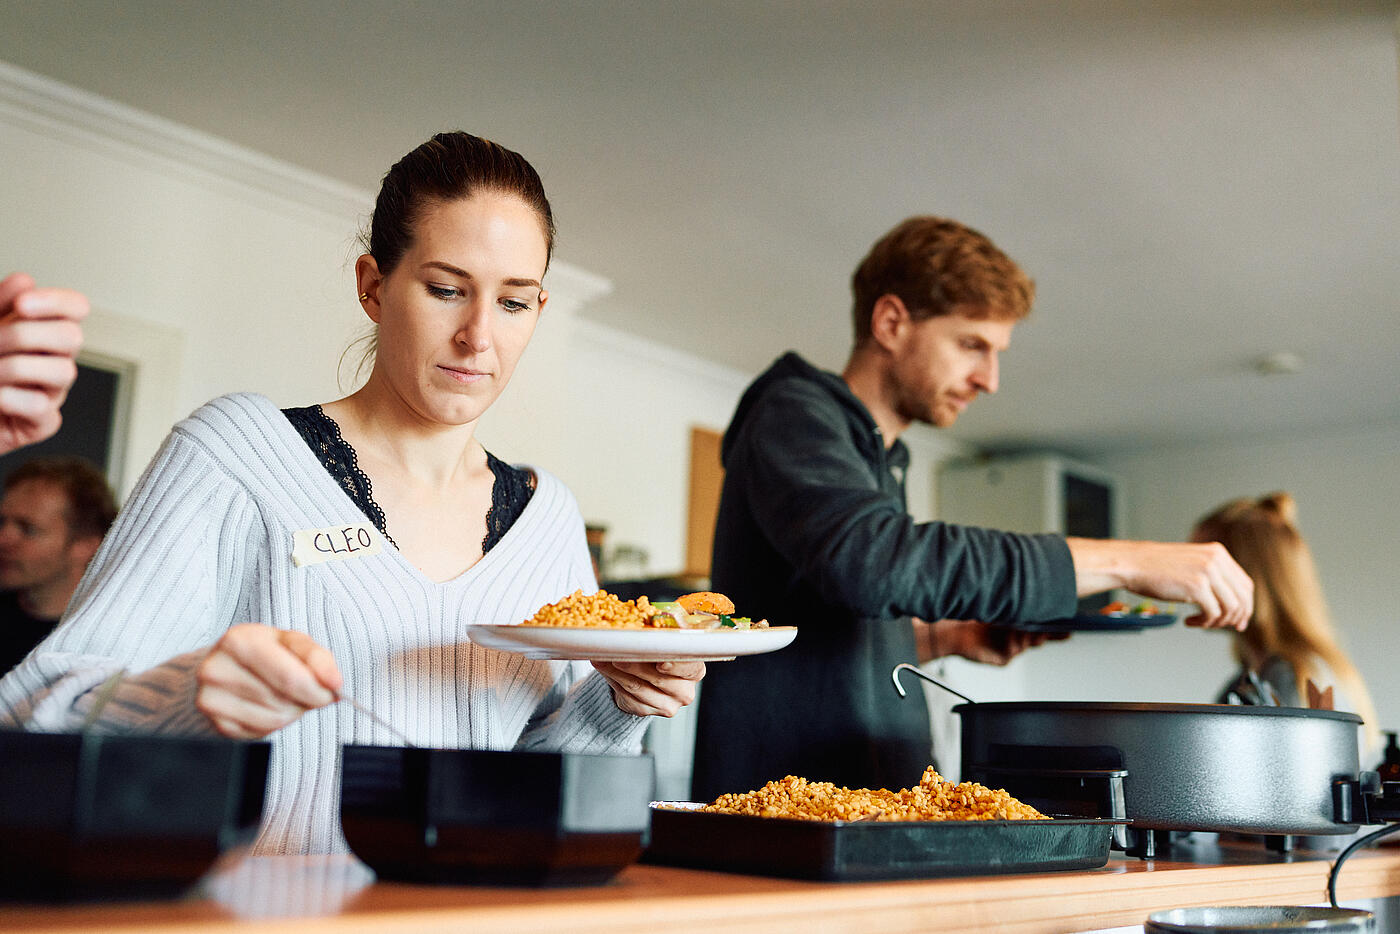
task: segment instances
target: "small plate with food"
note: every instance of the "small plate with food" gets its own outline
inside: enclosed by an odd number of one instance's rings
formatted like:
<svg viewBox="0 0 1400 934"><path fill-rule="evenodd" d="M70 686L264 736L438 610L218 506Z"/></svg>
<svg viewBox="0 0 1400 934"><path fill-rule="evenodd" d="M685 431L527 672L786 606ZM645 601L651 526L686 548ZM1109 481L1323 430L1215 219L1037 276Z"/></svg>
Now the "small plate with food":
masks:
<svg viewBox="0 0 1400 934"><path fill-rule="evenodd" d="M738 656L771 652L789 645L796 636L797 627L772 625L737 614L733 602L723 595L711 592L688 593L675 601L653 603L645 597L625 601L605 591L589 594L578 592L541 608L533 617L521 623L501 625L474 624L467 627L468 637L478 645L541 659L606 661L729 660Z"/></svg>
<svg viewBox="0 0 1400 934"><path fill-rule="evenodd" d="M1141 601L1131 606L1121 601L1113 601L1096 613L1085 613L1062 619L1017 624L1014 628L1032 632L1056 633L1093 632L1135 632L1151 628L1160 628L1174 625L1179 617L1176 606L1163 607L1148 601Z"/></svg>

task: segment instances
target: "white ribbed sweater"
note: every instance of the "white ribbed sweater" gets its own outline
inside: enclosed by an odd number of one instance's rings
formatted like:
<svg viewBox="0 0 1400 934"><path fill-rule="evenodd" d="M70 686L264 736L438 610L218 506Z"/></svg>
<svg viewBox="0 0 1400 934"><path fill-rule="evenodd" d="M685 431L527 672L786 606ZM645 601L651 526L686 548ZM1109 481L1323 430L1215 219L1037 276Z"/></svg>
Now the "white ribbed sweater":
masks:
<svg viewBox="0 0 1400 934"><path fill-rule="evenodd" d="M124 666L131 674L100 713L101 729L208 734L210 723L193 707L194 667L230 624L252 621L306 633L333 653L344 677L343 690L424 746L635 753L646 721L617 710L607 683L584 663L542 662L473 645L464 636L465 623L520 623L546 603L594 584L580 513L572 495L558 479L537 468L538 488L514 525L477 564L450 582L433 583L382 538L378 555L297 567L291 559L294 531L365 523L365 516L339 487L282 413L261 395L237 394L214 399L177 425L142 477L90 566L57 630L0 683L0 721L39 730L73 730L83 722L103 681ZM330 852L346 849L338 824L338 748L341 743L391 743L395 740L344 703L309 713L275 734L264 821L256 848L263 853Z"/></svg>

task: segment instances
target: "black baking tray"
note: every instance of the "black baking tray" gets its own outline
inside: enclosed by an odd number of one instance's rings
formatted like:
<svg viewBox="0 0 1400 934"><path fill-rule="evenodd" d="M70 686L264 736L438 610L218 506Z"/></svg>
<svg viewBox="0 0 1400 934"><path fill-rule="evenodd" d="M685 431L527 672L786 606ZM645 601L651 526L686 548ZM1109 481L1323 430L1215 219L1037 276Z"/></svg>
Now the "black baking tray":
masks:
<svg viewBox="0 0 1400 934"><path fill-rule="evenodd" d="M1124 820L1073 818L1033 821L813 821L704 812L692 802L655 802L652 806L650 843L642 858L644 862L683 867L826 881L862 881L1093 869L1107 864L1112 829Z"/></svg>

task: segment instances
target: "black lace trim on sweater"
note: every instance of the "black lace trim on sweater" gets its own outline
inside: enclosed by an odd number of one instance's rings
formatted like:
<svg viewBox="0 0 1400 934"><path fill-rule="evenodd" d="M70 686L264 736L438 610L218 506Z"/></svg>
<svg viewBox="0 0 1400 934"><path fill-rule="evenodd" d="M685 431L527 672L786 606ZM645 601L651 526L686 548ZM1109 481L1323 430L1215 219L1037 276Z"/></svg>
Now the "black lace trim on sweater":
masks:
<svg viewBox="0 0 1400 934"><path fill-rule="evenodd" d="M486 532L482 546L484 554L500 541L513 525L527 506L535 490L537 480L533 471L515 468L499 459L486 451L487 464L493 475L492 504L486 517Z"/></svg>
<svg viewBox="0 0 1400 934"><path fill-rule="evenodd" d="M382 508L374 501L371 482L359 467L355 449L342 437L338 424L323 412L320 404L307 407L282 409L284 414L334 480L392 544L397 545L387 531L387 521ZM483 554L495 546L523 512L535 489L536 479L531 471L514 468L486 452L488 466L493 475L492 504L486 517L486 533L482 544Z"/></svg>

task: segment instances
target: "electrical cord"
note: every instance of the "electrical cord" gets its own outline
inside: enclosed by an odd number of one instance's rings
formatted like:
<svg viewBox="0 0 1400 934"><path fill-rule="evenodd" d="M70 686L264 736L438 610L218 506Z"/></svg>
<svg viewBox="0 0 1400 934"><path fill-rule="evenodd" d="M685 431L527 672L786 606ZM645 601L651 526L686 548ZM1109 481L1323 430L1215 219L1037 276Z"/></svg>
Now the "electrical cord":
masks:
<svg viewBox="0 0 1400 934"><path fill-rule="evenodd" d="M1356 840L1346 847L1338 856L1329 873L1328 880L1328 895L1331 907L1340 908L1336 896L1336 881L1343 864L1353 852L1382 838L1400 831L1400 823L1388 825L1378 830L1372 832Z"/></svg>

